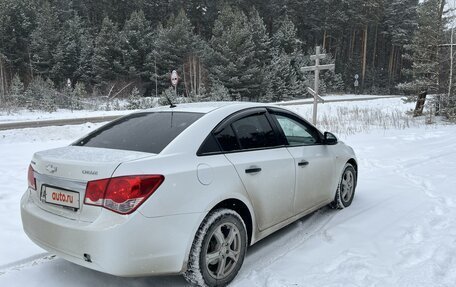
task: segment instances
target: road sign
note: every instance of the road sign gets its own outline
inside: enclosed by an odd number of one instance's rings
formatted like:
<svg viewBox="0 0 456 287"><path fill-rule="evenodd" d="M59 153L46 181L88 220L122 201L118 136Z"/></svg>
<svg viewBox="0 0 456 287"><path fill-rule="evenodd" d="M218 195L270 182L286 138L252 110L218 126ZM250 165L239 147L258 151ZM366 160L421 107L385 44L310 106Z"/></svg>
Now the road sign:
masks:
<svg viewBox="0 0 456 287"><path fill-rule="evenodd" d="M359 86L359 81L356 79L354 83L354 86L357 87Z"/></svg>
<svg viewBox="0 0 456 287"><path fill-rule="evenodd" d="M171 81L172 85L176 87L178 83L178 80L179 78L176 70L173 70L171 74Z"/></svg>
<svg viewBox="0 0 456 287"><path fill-rule="evenodd" d="M357 80L359 77L359 75L357 74L355 74L354 78Z"/></svg>

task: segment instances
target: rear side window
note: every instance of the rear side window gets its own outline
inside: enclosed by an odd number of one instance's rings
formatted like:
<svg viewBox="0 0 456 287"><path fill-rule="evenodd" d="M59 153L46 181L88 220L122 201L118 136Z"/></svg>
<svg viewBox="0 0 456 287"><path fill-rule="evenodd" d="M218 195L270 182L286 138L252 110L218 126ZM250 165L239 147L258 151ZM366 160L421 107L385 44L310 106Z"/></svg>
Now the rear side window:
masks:
<svg viewBox="0 0 456 287"><path fill-rule="evenodd" d="M232 123L232 127L234 130L239 140L242 149L250 149L272 147L277 145L277 140L274 132L268 120L264 114L255 114L238 120Z"/></svg>
<svg viewBox="0 0 456 287"><path fill-rule="evenodd" d="M218 133L215 134L215 137L223 150L224 151L228 152L229 151L239 150L240 148L238 141L230 125L228 126L227 126L222 130Z"/></svg>
<svg viewBox="0 0 456 287"><path fill-rule="evenodd" d="M190 125L200 118L203 114L199 113L177 112L150 112L146 113L136 113L120 119L100 128L73 145L126 150L153 153L159 153L175 138Z"/></svg>

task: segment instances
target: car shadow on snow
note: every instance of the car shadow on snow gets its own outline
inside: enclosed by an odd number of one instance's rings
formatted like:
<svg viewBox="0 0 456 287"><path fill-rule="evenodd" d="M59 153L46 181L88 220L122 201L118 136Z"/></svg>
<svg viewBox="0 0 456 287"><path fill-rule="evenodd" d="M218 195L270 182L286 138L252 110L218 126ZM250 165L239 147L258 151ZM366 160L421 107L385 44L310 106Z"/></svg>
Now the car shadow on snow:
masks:
<svg viewBox="0 0 456 287"><path fill-rule="evenodd" d="M274 233L250 247L247 251L247 256L238 276L230 286L234 286L253 271L263 268L312 237L321 233L337 212L329 207L323 207ZM122 287L125 286L143 287L158 286L190 286L182 276L159 276L127 278L114 276L96 271L71 263L59 258L57 258L45 264L38 264L40 271L33 268L28 270L32 272L37 272L36 276L29 274L39 280L39 286L60 286L61 282L65 282L65 287L96 286Z"/></svg>
<svg viewBox="0 0 456 287"><path fill-rule="evenodd" d="M37 274L40 284L39 286L61 286L70 287L93 286L100 286L119 287L130 286L139 287L162 286L189 286L182 276L164 276L142 277L118 277L93 270L80 266L59 258L58 258L40 266L41 271ZM46 274L46 276L42 276L42 274Z"/></svg>

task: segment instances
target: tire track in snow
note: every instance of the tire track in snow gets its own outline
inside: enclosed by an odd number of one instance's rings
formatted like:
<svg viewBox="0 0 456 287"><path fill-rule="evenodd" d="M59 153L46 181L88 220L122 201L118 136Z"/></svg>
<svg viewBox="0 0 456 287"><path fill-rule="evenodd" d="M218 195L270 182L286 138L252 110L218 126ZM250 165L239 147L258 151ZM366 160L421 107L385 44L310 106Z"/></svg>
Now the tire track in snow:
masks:
<svg viewBox="0 0 456 287"><path fill-rule="evenodd" d="M456 205L453 199L436 188L431 181L424 176L412 171L414 168L419 167L419 163L426 162L429 167L434 163L441 161L442 154L430 154L424 159L414 159L397 165L395 171L424 194L432 205L429 207L428 216L412 225L404 228L400 246L397 252L401 257L397 267L402 269L415 270L423 269L423 273L417 274L415 277L418 283L421 277L434 278L434 280L444 284L441 286L451 286L444 283L447 282L454 282L454 274L452 268L455 262L454 256L455 252L448 254L448 250L454 250L456 240L451 245L450 240L438 238L435 232L446 228L452 225L452 211ZM456 235L454 231L448 230L448 237L451 238ZM439 246L432 244L436 239L442 242ZM398 284L401 285L401 279L399 279ZM403 279L408 278L405 275Z"/></svg>
<svg viewBox="0 0 456 287"><path fill-rule="evenodd" d="M54 260L57 256L46 252L47 253L43 253L39 254L26 258L13 262L0 266L0 276L12 271L20 271L25 268L30 267L32 267L41 264Z"/></svg>
<svg viewBox="0 0 456 287"><path fill-rule="evenodd" d="M252 277L256 277L257 273L294 250L313 237L320 235L325 236L325 229L338 212L328 207L324 207L318 210L313 213L282 229L260 241L247 250L247 256L242 269L233 283L234 286L244 280ZM255 278L255 281L261 280L263 282L257 286L266 286L266 282L268 278Z"/></svg>

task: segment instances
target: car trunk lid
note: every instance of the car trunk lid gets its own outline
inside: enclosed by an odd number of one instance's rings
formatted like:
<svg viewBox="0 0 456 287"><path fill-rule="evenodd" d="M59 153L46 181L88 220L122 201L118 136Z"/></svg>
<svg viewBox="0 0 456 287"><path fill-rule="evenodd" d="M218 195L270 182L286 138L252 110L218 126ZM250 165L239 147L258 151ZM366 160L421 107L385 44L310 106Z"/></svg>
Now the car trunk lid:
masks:
<svg viewBox="0 0 456 287"><path fill-rule="evenodd" d="M32 160L32 167L35 171L36 185L36 192L32 192L33 197L37 205L47 211L70 219L91 222L95 220L101 211L101 207L86 205L83 204L86 186L88 181L111 177L116 168L122 163L155 155L150 153L110 149L74 146L59 148L35 153Z"/></svg>

